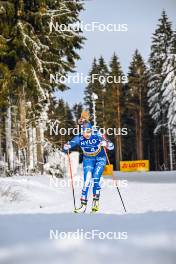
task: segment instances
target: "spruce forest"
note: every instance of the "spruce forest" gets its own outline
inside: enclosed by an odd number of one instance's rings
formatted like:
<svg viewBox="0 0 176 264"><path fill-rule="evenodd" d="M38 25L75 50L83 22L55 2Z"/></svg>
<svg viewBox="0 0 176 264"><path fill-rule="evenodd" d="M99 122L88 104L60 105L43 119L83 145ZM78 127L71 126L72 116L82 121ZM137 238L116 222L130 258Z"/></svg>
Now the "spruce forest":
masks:
<svg viewBox="0 0 176 264"><path fill-rule="evenodd" d="M98 127L106 128L111 127L121 131L123 127L128 129L128 135L117 134L109 138L115 143L115 151L111 153L110 160L119 171L119 160L150 160L150 170L176 170L176 31L164 10L162 13L152 37L150 53L147 61L144 60L137 46L131 59L127 76L127 82L110 83L96 81L88 84L85 88L83 101L72 106L67 102L55 96L56 92L71 89L62 83L50 84L50 74L56 71L59 76L65 76L74 71L76 62L80 59L79 51L84 48L85 37L82 31L75 32L70 30L66 32L61 32L50 31L49 24L53 22L66 25L73 24L79 21L79 15L84 7L83 1L45 0L11 0L7 1L0 1L0 169L1 173L8 176L18 174L44 173L50 155L54 153L58 155L58 164L53 169L61 170L60 166L64 154L61 151L63 144L71 137L67 135L51 135L49 129L50 124L58 120L60 126L66 128L75 127L83 109L88 109L93 120L92 93L99 95L96 104L96 115ZM101 76L111 76L123 78L124 74L118 55L112 49L112 58L108 63L103 56L99 57L95 56L89 71L90 78L94 73Z"/></svg>

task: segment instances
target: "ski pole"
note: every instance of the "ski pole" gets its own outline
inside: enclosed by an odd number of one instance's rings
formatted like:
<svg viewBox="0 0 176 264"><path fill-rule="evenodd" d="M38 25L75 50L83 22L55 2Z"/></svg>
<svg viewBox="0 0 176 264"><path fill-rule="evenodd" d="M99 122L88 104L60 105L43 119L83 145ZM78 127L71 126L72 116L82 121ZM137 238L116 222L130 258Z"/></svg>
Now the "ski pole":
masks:
<svg viewBox="0 0 176 264"><path fill-rule="evenodd" d="M69 149L67 153L68 157L69 165L70 173L71 183L73 197L74 207L75 211L76 209L75 194L74 190L73 179L72 168L71 163Z"/></svg>
<svg viewBox="0 0 176 264"><path fill-rule="evenodd" d="M120 191L118 187L117 181L114 176L112 173L112 175L113 179L116 184L117 191L118 191L122 204L125 212L127 212L122 198ZM109 166L110 164L110 162L105 146L104 149L108 163Z"/></svg>

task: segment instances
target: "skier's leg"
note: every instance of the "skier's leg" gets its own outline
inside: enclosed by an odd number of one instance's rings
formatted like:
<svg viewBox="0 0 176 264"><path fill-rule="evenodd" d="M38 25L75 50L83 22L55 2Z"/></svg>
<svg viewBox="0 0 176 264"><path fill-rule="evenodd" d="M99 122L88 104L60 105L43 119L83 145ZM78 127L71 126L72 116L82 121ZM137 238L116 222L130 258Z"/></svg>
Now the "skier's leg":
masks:
<svg viewBox="0 0 176 264"><path fill-rule="evenodd" d="M82 190L81 201L81 202L86 204L87 202L87 198L89 189L91 182L93 172L95 163L95 160L91 158L84 158L83 161L84 178L84 182Z"/></svg>
<svg viewBox="0 0 176 264"><path fill-rule="evenodd" d="M84 182L82 190L81 200L81 204L80 208L76 209L75 212L76 213L84 213L86 211L87 205L87 199L88 193L92 178L92 176L95 164L95 160L91 158L84 158L83 161L84 180Z"/></svg>
<svg viewBox="0 0 176 264"><path fill-rule="evenodd" d="M96 162L96 163L93 174L93 203L92 210L94 211L98 211L99 204L100 190L101 189L100 182L101 177L104 170L104 168L106 164L106 157L104 156L102 157L97 157Z"/></svg>

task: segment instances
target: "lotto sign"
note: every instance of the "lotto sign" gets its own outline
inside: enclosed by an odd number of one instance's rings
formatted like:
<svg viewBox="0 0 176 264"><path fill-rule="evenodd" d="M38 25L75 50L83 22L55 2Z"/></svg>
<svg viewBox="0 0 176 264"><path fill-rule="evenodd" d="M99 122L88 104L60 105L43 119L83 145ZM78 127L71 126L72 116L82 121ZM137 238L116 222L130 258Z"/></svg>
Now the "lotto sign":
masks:
<svg viewBox="0 0 176 264"><path fill-rule="evenodd" d="M138 160L134 161L120 161L120 171L127 172L136 172L145 171L149 171L149 160Z"/></svg>

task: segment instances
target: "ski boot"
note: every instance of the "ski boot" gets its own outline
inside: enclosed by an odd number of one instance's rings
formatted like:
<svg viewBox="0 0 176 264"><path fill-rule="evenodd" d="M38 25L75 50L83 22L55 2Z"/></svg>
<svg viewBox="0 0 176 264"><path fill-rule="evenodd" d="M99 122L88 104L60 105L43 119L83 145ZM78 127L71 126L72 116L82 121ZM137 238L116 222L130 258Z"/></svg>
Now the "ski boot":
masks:
<svg viewBox="0 0 176 264"><path fill-rule="evenodd" d="M76 213L85 213L87 208L87 200L81 198L81 206L73 211Z"/></svg>
<svg viewBox="0 0 176 264"><path fill-rule="evenodd" d="M98 212L99 210L99 195L93 195L92 211L92 213Z"/></svg>

